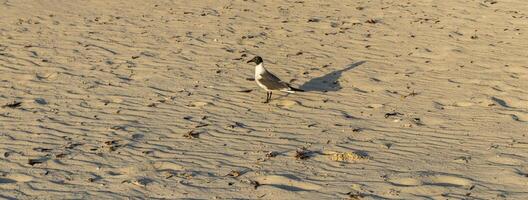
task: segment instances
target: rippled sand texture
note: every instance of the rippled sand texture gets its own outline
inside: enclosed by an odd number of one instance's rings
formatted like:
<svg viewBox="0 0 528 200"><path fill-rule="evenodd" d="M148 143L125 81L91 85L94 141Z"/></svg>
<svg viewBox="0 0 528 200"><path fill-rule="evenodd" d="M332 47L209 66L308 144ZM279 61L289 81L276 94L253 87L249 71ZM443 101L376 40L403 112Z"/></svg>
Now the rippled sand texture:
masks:
<svg viewBox="0 0 528 200"><path fill-rule="evenodd" d="M381 0L339 1L262 1L244 0L202 1L88 0L78 1L56 0L0 0L0 105L4 105L0 110L0 199L98 199L155 198L340 199L528 199L528 5L524 0L418 1ZM269 69L285 80L308 91L287 96L276 93L270 104L262 104L266 94L251 80L254 68L245 62L255 55L263 56Z"/></svg>

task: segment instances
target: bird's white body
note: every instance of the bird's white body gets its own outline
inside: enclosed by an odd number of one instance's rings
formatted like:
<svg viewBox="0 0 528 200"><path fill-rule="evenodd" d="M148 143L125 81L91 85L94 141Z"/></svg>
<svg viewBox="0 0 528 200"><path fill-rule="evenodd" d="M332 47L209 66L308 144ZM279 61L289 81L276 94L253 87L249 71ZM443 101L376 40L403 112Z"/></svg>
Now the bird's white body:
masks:
<svg viewBox="0 0 528 200"><path fill-rule="evenodd" d="M258 81L258 80L262 78L262 75L265 71L266 73L266 70L263 65L263 63L259 63L261 64L256 65L255 70L255 80L256 82L259 86L267 91L270 91L267 87Z"/></svg>

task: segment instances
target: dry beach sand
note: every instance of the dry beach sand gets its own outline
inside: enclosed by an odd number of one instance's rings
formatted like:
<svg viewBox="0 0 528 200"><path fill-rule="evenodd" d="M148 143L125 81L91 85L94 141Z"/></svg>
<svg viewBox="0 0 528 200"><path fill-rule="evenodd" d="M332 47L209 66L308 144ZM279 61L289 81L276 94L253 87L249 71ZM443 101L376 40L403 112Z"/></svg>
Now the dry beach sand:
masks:
<svg viewBox="0 0 528 200"><path fill-rule="evenodd" d="M528 3L523 0L404 0L312 1L308 0L268 1L240 0L199 1L79 0L0 0L0 106L0 190L1 199L257 199L528 199ZM252 79L254 66L246 63L254 55L262 56L268 69L287 81L308 91L289 95L275 93L270 104L262 104L266 94Z"/></svg>

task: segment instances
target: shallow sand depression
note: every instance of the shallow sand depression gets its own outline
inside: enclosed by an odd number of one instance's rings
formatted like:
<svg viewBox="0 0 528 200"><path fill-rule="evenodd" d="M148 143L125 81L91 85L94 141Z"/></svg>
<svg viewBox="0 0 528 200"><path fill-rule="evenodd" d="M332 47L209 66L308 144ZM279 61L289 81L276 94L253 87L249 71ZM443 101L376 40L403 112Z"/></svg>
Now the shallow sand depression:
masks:
<svg viewBox="0 0 528 200"><path fill-rule="evenodd" d="M528 199L528 5L524 0L421 1L337 1L277 1L230 0L204 1L0 0L0 172L0 199L365 199ZM262 104L266 94L253 80L254 65L245 63L255 55L262 56L267 68L284 80L307 91L290 95L275 93L270 104Z"/></svg>

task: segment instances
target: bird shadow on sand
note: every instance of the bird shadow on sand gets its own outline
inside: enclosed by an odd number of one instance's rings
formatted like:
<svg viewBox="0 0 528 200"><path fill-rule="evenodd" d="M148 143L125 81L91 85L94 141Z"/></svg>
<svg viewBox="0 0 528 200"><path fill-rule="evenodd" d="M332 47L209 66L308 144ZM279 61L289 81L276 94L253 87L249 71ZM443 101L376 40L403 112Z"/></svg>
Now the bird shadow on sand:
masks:
<svg viewBox="0 0 528 200"><path fill-rule="evenodd" d="M300 90L301 89L305 91L318 91L322 92L335 91L342 89L342 88L339 82L339 79L342 75L345 72L355 68L365 63L367 61L360 61L348 65L343 69L334 71L320 77L317 77L312 79L300 86Z"/></svg>

